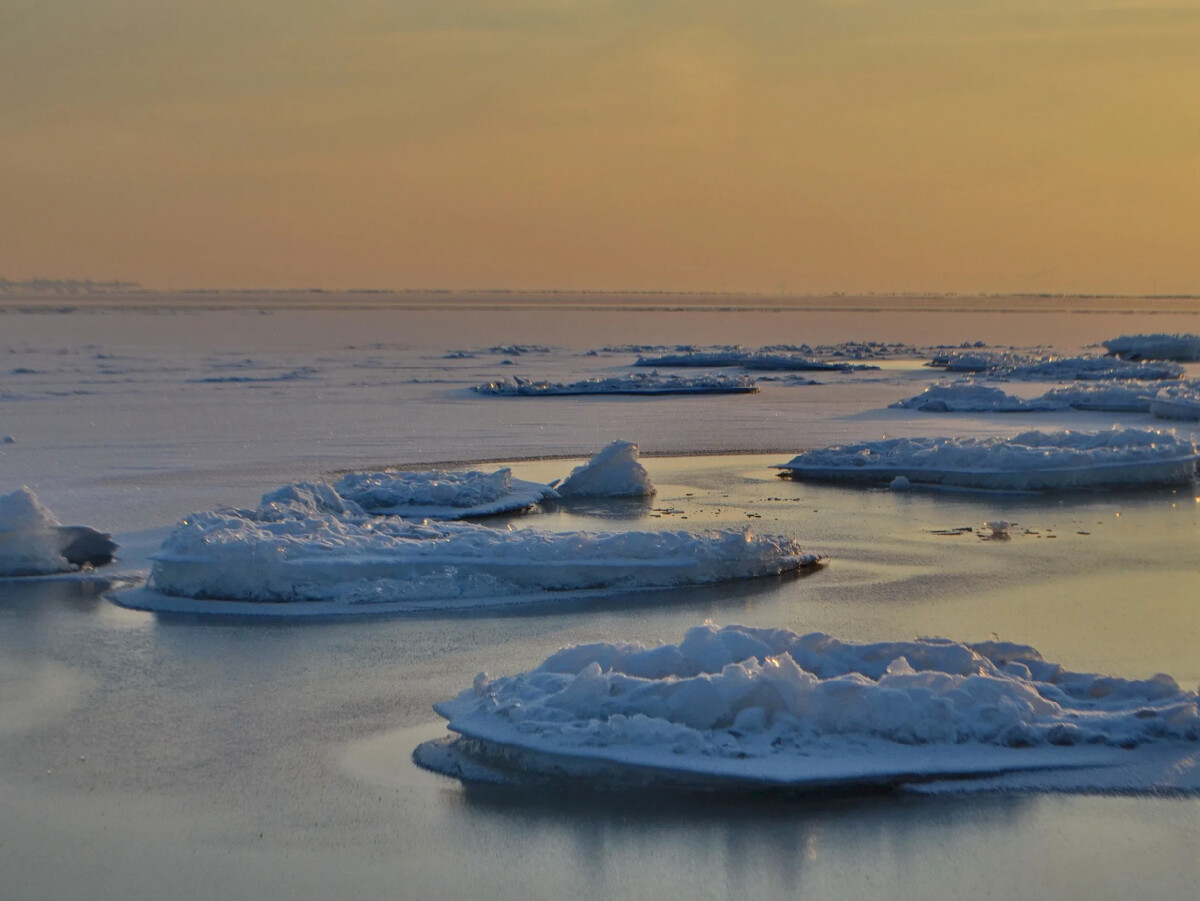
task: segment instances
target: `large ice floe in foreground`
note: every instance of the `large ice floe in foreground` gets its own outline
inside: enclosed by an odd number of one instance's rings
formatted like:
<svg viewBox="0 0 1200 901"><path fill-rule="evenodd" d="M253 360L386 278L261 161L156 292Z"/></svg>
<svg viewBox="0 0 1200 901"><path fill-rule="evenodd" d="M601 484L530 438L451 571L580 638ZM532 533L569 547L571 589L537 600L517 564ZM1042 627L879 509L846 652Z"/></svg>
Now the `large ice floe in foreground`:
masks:
<svg viewBox="0 0 1200 901"><path fill-rule="evenodd" d="M110 563L117 547L109 535L84 526L62 526L52 512L39 502L35 494L26 486L14 492L0 497L0 577L49 575L76 572Z"/></svg>
<svg viewBox="0 0 1200 901"><path fill-rule="evenodd" d="M1157 333L1148 334L1125 335L1103 342L1105 348L1110 354L1129 360L1163 360L1183 362L1200 362L1200 335L1190 334L1173 334Z"/></svg>
<svg viewBox="0 0 1200 901"><path fill-rule="evenodd" d="M510 469L504 468L490 473L475 471L369 472L349 473L333 486L339 497L356 504L369 513L399 515L409 518L457 519L492 515L529 509L544 501L558 498L558 493L550 486L513 478Z"/></svg>
<svg viewBox="0 0 1200 901"><path fill-rule="evenodd" d="M1130 766L1145 749L1165 748L1177 756L1196 757L1200 729L1196 696L1164 674L1142 681L1065 670L1029 646L998 641L967 644L941 639L872 643L845 642L825 634L707 624L688 631L679 645L593 644L560 649L531 672L493 679L481 673L470 690L434 707L457 735L421 745L413 755L418 764L464 779L498 781L587 780L587 784L620 787L660 784L705 788L819 788L894 785L940 777L964 777L1066 768Z"/></svg>
<svg viewBox="0 0 1200 901"><path fill-rule="evenodd" d="M915 483L970 489L1033 491L1181 483L1193 480L1199 454L1195 443L1168 431L1140 429L1115 429L1103 432L1046 432L1031 430L1009 438L968 438L958 437L902 438L835 446L803 452L779 467L785 476L800 479L882 483L902 476Z"/></svg>
<svg viewBox="0 0 1200 901"><path fill-rule="evenodd" d="M155 554L147 588L117 595L119 604L153 610L291 616L453 609L519 604L685 586L785 573L820 563L822 555L803 552L795 540L743 531L547 532L493 528L476 524L420 522L366 515L352 508L325 483L295 485L265 497L258 509L204 511L184 518Z"/></svg>
<svg viewBox="0 0 1200 901"><path fill-rule="evenodd" d="M654 371L649 373L633 373L617 376L592 378L570 383L558 383L532 380L516 377L489 382L473 387L474 392L486 395L499 396L630 395L710 394L733 393L756 393L758 389L750 377L710 374L687 377L675 375L663 375Z"/></svg>

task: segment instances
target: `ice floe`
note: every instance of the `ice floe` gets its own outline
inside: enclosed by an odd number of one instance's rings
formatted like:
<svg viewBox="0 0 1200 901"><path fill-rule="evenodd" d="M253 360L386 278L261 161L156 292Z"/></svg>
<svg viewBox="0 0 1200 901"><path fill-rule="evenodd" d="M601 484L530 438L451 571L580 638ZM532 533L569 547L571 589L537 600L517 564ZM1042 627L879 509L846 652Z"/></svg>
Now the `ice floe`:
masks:
<svg viewBox="0 0 1200 901"><path fill-rule="evenodd" d="M738 367L757 370L800 371L849 371L877 369L875 365L837 361L823 361L795 352L770 352L763 350L751 350L736 347L714 350L688 350L678 353L638 358L635 365L641 367Z"/></svg>
<svg viewBox="0 0 1200 901"><path fill-rule="evenodd" d="M753 380L746 376L708 375L685 377L651 372L592 378L569 383L558 383L531 380L518 377L493 381L473 387L474 392L486 395L507 396L617 395L644 395L754 393L759 391Z"/></svg>
<svg viewBox="0 0 1200 901"><path fill-rule="evenodd" d="M888 439L810 450L777 467L787 476L803 479L886 483L901 475L913 482L959 488L1017 491L1048 490L1181 483L1193 479L1198 455L1196 444L1167 431L1139 429L1115 429L1103 432L1027 431L1010 438L937 437Z"/></svg>
<svg viewBox="0 0 1200 901"><path fill-rule="evenodd" d="M542 502L559 496L551 486L513 478L509 468L489 473L479 471L453 472L436 470L419 472L364 472L347 474L333 487L338 495L371 513L399 515L411 518L456 519L490 515L529 509Z"/></svg>
<svg viewBox="0 0 1200 901"><path fill-rule="evenodd" d="M1123 412L1149 412L1151 398L1155 389L1125 382L1099 381L1072 384L1051 389L1042 396L1042 400L1084 411Z"/></svg>
<svg viewBox="0 0 1200 901"><path fill-rule="evenodd" d="M558 494L564 497L647 497L655 494L656 490L646 469L640 462L638 445L629 441L617 440L608 445L586 463L575 468L565 480L557 486Z"/></svg>
<svg viewBox="0 0 1200 901"><path fill-rule="evenodd" d="M684 586L784 573L819 563L822 555L804 552L795 540L778 536L759 536L749 531L547 532L369 516L347 506L330 485L299 485L266 496L258 509L204 511L184 518L152 557L153 566L147 588L117 595L119 603L145 609L266 615L339 614L496 606Z"/></svg>
<svg viewBox="0 0 1200 901"><path fill-rule="evenodd" d="M1170 362L1137 362L1104 356L1054 357L1035 358L1028 355L1008 352L966 351L934 355L927 365L953 372L985 373L988 377L1029 381L1124 380L1155 381L1178 379L1184 374L1183 366Z"/></svg>
<svg viewBox="0 0 1200 901"><path fill-rule="evenodd" d="M418 763L460 777L503 781L585 779L604 786L676 785L711 788L761 787L818 788L902 784L942 776L964 777L1088 767L1135 766L1145 751L1167 748L1194 757L1200 729L1196 695L1163 674L1141 681L1066 670L1029 646L999 641L964 643L935 638L875 643L845 642L826 634L706 624L689 630L678 645L649 646L635 642L580 645L557 651L533 671L494 679L483 673L458 697L434 706L456 736L421 745L413 756Z"/></svg>
<svg viewBox="0 0 1200 901"><path fill-rule="evenodd" d="M1150 403L1150 411L1156 418L1179 420L1200 420L1200 385L1192 383L1164 387L1155 394Z"/></svg>
<svg viewBox="0 0 1200 901"><path fill-rule="evenodd" d="M112 561L116 546L109 535L84 526L63 526L49 509L42 505L30 489L23 487L16 491L0 497L0 577L47 575L76 572L81 569L105 565Z"/></svg>
<svg viewBox="0 0 1200 901"><path fill-rule="evenodd" d="M998 388L981 385L968 381L945 384L941 383L932 385L919 395L890 405L894 408L911 409L921 412L1035 412L1062 409L1064 403L1055 403L1044 398L1026 400L1007 393Z"/></svg>
<svg viewBox="0 0 1200 901"><path fill-rule="evenodd" d="M1200 362L1200 335L1190 334L1173 334L1157 333L1147 334L1123 335L1102 343L1110 354L1129 360L1162 360L1182 362Z"/></svg>

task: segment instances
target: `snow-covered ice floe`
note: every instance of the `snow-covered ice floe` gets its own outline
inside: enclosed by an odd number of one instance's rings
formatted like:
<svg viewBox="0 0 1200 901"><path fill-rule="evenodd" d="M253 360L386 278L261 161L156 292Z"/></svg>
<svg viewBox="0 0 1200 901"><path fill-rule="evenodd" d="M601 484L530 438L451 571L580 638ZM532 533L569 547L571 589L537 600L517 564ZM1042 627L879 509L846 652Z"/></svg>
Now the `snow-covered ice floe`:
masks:
<svg viewBox="0 0 1200 901"><path fill-rule="evenodd" d="M1183 367L1173 362L1138 362L1101 356L1059 357L1036 358L1020 354L971 351L942 354L933 357L927 365L953 372L968 372L985 374L989 377L1029 381L1125 380L1146 381L1160 381L1180 378L1184 373Z"/></svg>
<svg viewBox="0 0 1200 901"><path fill-rule="evenodd" d="M558 498L558 493L550 486L513 478L509 468L490 473L477 471L459 472L438 471L349 473L333 486L339 497L356 504L369 513L399 515L410 518L456 519L492 515L529 509L544 501Z"/></svg>
<svg viewBox="0 0 1200 901"><path fill-rule="evenodd" d="M460 696L434 706L455 735L421 745L413 755L418 764L466 779L502 781L583 780L606 787L662 785L717 789L769 787L803 789L897 785L940 777L975 777L1029 771L1135 767L1147 749L1195 759L1200 726L1196 695L1163 674L1143 681L1068 671L1029 646L998 641L969 644L940 639L871 643L844 642L825 634L706 624L689 630L678 645L592 644L561 649L531 672L493 679L482 673Z"/></svg>
<svg viewBox="0 0 1200 901"><path fill-rule="evenodd" d="M656 493L656 489L645 467L639 462L639 446L629 441L617 440L608 445L586 463L573 469L569 476L557 487L558 494L563 498L582 497L596 498L603 497L647 497Z"/></svg>
<svg viewBox="0 0 1200 901"><path fill-rule="evenodd" d="M1066 404L1053 402L1043 398L1026 400L1007 393L998 388L976 384L970 381L940 383L930 386L917 396L891 404L891 408L912 409L921 412L1038 412L1062 409Z"/></svg>
<svg viewBox="0 0 1200 901"><path fill-rule="evenodd" d="M1060 411L1069 408L1088 411L1123 412L1150 412L1153 391L1126 381L1083 382L1055 388L1036 398L1023 399L995 387L982 385L969 380L950 383L936 383L917 396L891 404L892 408L916 410L920 412L957 412L991 413Z"/></svg>
<svg viewBox="0 0 1200 901"><path fill-rule="evenodd" d="M770 352L749 350L742 348L727 348L716 350L691 350L678 353L639 358L634 365L642 367L740 367L756 370L800 371L852 371L877 369L880 367L870 364L850 363L843 361L822 361L794 352Z"/></svg>
<svg viewBox="0 0 1200 901"><path fill-rule="evenodd" d="M117 547L110 535L85 526L62 526L52 512L39 502L35 494L25 486L16 491L0 497L0 578L50 575L77 572L111 563Z"/></svg>
<svg viewBox="0 0 1200 901"><path fill-rule="evenodd" d="M1150 403L1150 412L1157 418L1177 420L1200 420L1200 385L1191 383L1164 387L1155 394Z"/></svg>
<svg viewBox="0 0 1200 901"><path fill-rule="evenodd" d="M350 614L500 606L695 585L789 572L820 563L822 555L804 552L794 539L742 531L580 532L553 533L459 523L417 522L339 510L340 499L329 485L292 485L289 499L269 494L258 509L204 511L185 518L151 558L154 565L146 588L117 594L114 599L123 605L151 610L285 616Z"/></svg>
<svg viewBox="0 0 1200 901"><path fill-rule="evenodd" d="M516 377L489 382L473 388L478 394L499 396L625 395L715 394L722 393L756 393L758 389L750 377L712 374L688 377L651 372L592 378L570 383L556 383L532 380Z"/></svg>
<svg viewBox="0 0 1200 901"><path fill-rule="evenodd" d="M1173 334L1157 333L1148 334L1123 335L1102 343L1110 354L1129 360L1164 360L1182 362L1200 362L1200 335L1190 334Z"/></svg>
<svg viewBox="0 0 1200 901"><path fill-rule="evenodd" d="M1168 431L1138 429L1115 429L1104 432L1046 432L1031 430L1009 438L934 437L889 439L817 449L799 454L788 463L777 466L785 476L800 479L885 483L904 475L910 482L959 488L1013 491L1033 491L1182 483L1193 479L1199 453L1195 444Z"/></svg>

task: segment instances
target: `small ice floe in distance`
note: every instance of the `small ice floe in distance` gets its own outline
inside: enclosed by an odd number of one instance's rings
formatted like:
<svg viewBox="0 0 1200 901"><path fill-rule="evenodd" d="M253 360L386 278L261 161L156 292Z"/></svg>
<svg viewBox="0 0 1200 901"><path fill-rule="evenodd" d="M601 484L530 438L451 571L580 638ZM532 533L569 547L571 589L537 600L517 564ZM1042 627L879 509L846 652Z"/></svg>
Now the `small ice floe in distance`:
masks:
<svg viewBox="0 0 1200 901"><path fill-rule="evenodd" d="M1048 491L1070 489L1182 483L1192 481L1200 455L1194 442L1167 431L1144 429L1114 429L1106 432L1062 431L1057 432L1027 431L1009 438L932 437L887 439L816 449L799 454L787 463L776 466L785 476L799 479L877 483L904 476L913 482L958 488L1012 491Z"/></svg>
<svg viewBox="0 0 1200 901"><path fill-rule="evenodd" d="M1149 360L1156 361L1200 362L1200 335L1155 333L1147 334L1124 335L1102 342L1109 354L1133 361Z"/></svg>
<svg viewBox="0 0 1200 901"><path fill-rule="evenodd" d="M1161 388L1150 401L1150 411L1156 418L1176 420L1200 420L1200 384L1193 382Z"/></svg>
<svg viewBox="0 0 1200 901"><path fill-rule="evenodd" d="M519 377L494 381L472 387L475 392L486 395L503 396L623 395L661 395L684 394L756 393L758 388L750 377L708 374L691 377L654 373L634 373L618 376L592 378L570 383L556 383L530 380Z"/></svg>
<svg viewBox="0 0 1200 901"><path fill-rule="evenodd" d="M1124 380L1158 381L1180 378L1184 372L1183 367L1173 362L1136 362L1103 356L1053 357L1036 358L1025 354L982 352L953 352L934 356L927 365L953 372L967 372L985 374L989 377L1031 381Z"/></svg>
<svg viewBox="0 0 1200 901"><path fill-rule="evenodd" d="M117 546L110 535L85 526L63 526L49 509L40 503L34 493L26 486L16 491L0 497L0 576L28 576L66 573L102 566L112 562Z"/></svg>
<svg viewBox="0 0 1200 901"><path fill-rule="evenodd" d="M1000 389L965 380L951 383L936 383L914 397L891 404L892 408L911 409L921 412L1041 412L1061 409L1066 405L1041 398L1026 400L1007 393Z"/></svg>
<svg viewBox="0 0 1200 901"><path fill-rule="evenodd" d="M463 778L548 782L581 779L603 788L660 785L710 789L813 788L893 786L940 776L966 777L1087 767L1136 768L1141 760L1164 753L1194 758L1200 731L1197 696L1164 674L1141 680L1074 671L1044 659L1034 647L996 640L968 644L939 638L870 643L843 641L824 633L798 634L787 630L706 624L689 630L677 646L632 642L587 644L558 650L533 671L496 678L481 673L457 698L434 705L452 734L416 748L415 762ZM1179 781L1151 786L1152 791L1179 787ZM1183 766L1172 779L1191 778Z"/></svg>
<svg viewBox="0 0 1200 901"><path fill-rule="evenodd" d="M878 369L878 366L840 361L822 361L796 352L770 352L749 350L735 347L716 350L691 350L678 353L639 357L634 365L640 367L742 367L755 370L801 371L838 371L843 372Z"/></svg>
<svg viewBox="0 0 1200 901"><path fill-rule="evenodd" d="M647 497L656 493L656 489L648 473L639 460L639 449L637 444L622 439L609 444L586 463L576 467L564 481L556 487L558 494L564 498L581 497Z"/></svg>
<svg viewBox="0 0 1200 901"><path fill-rule="evenodd" d="M205 511L184 518L152 557L153 567L147 588L115 594L114 600L126 606L155 610L281 616L343 614L467 608L546 602L775 575L818 565L824 556L803 551L795 539L743 531L549 532L493 528L474 524L407 520L366 515L339 497L329 485L299 485L266 496L258 509Z"/></svg>
<svg viewBox="0 0 1200 901"><path fill-rule="evenodd" d="M397 515L410 518L455 519L493 515L530 509L544 501L558 498L558 493L550 486L513 478L509 467L489 473L478 471L457 472L436 470L416 472L360 472L347 474L333 486L339 496L371 513Z"/></svg>

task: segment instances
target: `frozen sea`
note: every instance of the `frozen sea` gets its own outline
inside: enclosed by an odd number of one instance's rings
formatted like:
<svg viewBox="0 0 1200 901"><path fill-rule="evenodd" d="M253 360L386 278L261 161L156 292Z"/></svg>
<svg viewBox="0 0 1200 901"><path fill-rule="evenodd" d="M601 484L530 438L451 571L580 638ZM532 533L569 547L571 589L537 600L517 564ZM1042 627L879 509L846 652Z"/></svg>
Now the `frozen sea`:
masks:
<svg viewBox="0 0 1200 901"><path fill-rule="evenodd" d="M816 573L537 609L292 623L154 616L109 603L101 581L0 581L0 898L730 898L1190 897L1199 875L1200 801L1194 797L998 793L827 798L627 797L465 786L413 766L412 747L445 731L430 706L468 688L476 673L525 672L560 646L588 641L674 640L704 619L877 641L926 635L1025 642L1068 667L1142 679L1164 671L1191 689L1199 682L1200 500L1192 487L1037 496L850 488L779 480L770 467L807 448L886 436L1011 434L1027 428L1163 427L1146 413L927 414L887 408L939 378L914 355L879 360L879 371L816 374L819 386L760 380L758 395L643 398L482 398L470 386L511 375L561 381L627 372L641 346L898 341L924 348L980 341L996 348L1043 346L1070 353L1124 333L1200 331L1195 302L1080 301L928 298L788 300L680 297L201 295L159 297L0 301L0 440L0 493L28 484L62 521L112 530L123 549L109 573L137 581L162 537L182 515L224 504L246 506L282 483L358 469L512 460L514 477L547 482L618 437L638 442L658 493L651 501L609 501L510 521L518 528L580 529L745 527L790 535L834 560ZM954 530L1000 519L1014 523L1008 542ZM1020 383L1004 390L1034 398L1052 386Z"/></svg>

